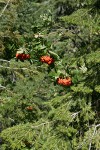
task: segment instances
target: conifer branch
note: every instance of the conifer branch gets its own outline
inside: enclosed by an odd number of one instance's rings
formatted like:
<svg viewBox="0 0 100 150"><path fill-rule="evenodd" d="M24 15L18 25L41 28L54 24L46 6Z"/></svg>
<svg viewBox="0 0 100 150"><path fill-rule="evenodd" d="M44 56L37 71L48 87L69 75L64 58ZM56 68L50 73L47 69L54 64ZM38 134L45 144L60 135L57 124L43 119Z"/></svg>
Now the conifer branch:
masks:
<svg viewBox="0 0 100 150"><path fill-rule="evenodd" d="M36 71L26 68L15 68L7 67L0 65L0 68L3 68L13 70L29 70L31 73L31 71L36 74L38 74L38 71Z"/></svg>

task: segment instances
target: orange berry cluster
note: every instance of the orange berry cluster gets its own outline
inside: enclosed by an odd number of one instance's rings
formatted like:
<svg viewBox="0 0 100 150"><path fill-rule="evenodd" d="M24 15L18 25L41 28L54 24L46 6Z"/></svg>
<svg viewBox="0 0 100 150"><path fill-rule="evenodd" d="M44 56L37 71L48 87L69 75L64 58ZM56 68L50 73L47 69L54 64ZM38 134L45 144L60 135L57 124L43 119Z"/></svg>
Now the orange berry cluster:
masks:
<svg viewBox="0 0 100 150"><path fill-rule="evenodd" d="M16 53L16 58L22 60L30 59L30 55L28 54L20 53Z"/></svg>
<svg viewBox="0 0 100 150"><path fill-rule="evenodd" d="M28 106L27 108L26 106L26 109L32 111L33 109L33 107L32 106Z"/></svg>
<svg viewBox="0 0 100 150"><path fill-rule="evenodd" d="M70 86L72 83L72 81L70 77L64 78L59 78L61 77L57 78L57 83L61 85L68 86Z"/></svg>
<svg viewBox="0 0 100 150"><path fill-rule="evenodd" d="M40 61L48 64L49 65L53 63L54 63L54 59L49 56L41 56Z"/></svg>

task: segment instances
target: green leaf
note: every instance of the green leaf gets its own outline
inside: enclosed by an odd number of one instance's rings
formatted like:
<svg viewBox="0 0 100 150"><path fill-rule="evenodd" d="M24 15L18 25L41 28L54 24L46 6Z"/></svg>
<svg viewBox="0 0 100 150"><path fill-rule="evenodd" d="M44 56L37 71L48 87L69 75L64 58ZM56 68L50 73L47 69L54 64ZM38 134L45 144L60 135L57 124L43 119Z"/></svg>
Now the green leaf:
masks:
<svg viewBox="0 0 100 150"><path fill-rule="evenodd" d="M49 50L50 51L48 51L51 56L56 60L60 60L60 56L59 58L58 54L56 54L56 53Z"/></svg>
<svg viewBox="0 0 100 150"><path fill-rule="evenodd" d="M99 93L100 93L100 85L96 85L98 86L95 86L95 91Z"/></svg>

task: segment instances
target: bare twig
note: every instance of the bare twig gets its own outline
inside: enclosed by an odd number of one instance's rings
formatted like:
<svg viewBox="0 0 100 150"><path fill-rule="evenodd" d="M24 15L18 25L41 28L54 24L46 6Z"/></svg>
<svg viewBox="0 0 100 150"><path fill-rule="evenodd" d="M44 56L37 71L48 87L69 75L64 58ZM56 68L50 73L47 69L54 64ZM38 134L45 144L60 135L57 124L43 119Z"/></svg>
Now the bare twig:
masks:
<svg viewBox="0 0 100 150"><path fill-rule="evenodd" d="M55 121L47 122L49 121L42 123L36 126L32 126L31 128L36 128L42 126L47 125L54 122Z"/></svg>
<svg viewBox="0 0 100 150"><path fill-rule="evenodd" d="M6 4L1 13L0 16L1 17L6 9L10 2L10 0L8 0L7 4Z"/></svg>
<svg viewBox="0 0 100 150"><path fill-rule="evenodd" d="M0 83L0 88L2 89L6 89L6 87L1 85Z"/></svg>
<svg viewBox="0 0 100 150"><path fill-rule="evenodd" d="M0 59L0 63L3 64L4 62L7 66L8 68L10 64L10 61L2 59Z"/></svg>
<svg viewBox="0 0 100 150"><path fill-rule="evenodd" d="M73 120L80 112L81 111L74 113L71 115Z"/></svg>
<svg viewBox="0 0 100 150"><path fill-rule="evenodd" d="M95 135L97 127L99 127L100 125L100 124L96 124L98 125L94 125L92 127L94 126L94 130L92 136L91 137L91 141L92 141L94 135ZM79 149L86 143L86 139L84 139L82 143L76 148ZM89 144L89 149L87 150L91 150L91 142Z"/></svg>
<svg viewBox="0 0 100 150"><path fill-rule="evenodd" d="M10 61L4 59L0 59L0 62L6 62L10 63Z"/></svg>
<svg viewBox="0 0 100 150"><path fill-rule="evenodd" d="M95 126L94 131L91 137L91 141L92 141L92 139L96 132L97 127L99 127L100 125L100 124L99 124ZM91 142L89 144L89 149L87 150L91 150Z"/></svg>

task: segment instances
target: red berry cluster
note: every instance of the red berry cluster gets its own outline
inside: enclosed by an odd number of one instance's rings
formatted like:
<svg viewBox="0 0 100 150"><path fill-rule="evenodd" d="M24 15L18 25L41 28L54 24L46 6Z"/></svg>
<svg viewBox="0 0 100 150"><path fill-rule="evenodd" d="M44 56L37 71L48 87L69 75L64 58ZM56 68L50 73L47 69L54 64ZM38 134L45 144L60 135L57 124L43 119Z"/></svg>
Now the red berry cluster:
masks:
<svg viewBox="0 0 100 150"><path fill-rule="evenodd" d="M57 84L65 86L70 86L72 83L72 79L69 77L64 78L60 77L59 78L58 77L56 81L57 83ZM47 55L43 55L45 56L41 56L40 59L41 62L46 63L49 65L53 64L54 62L54 60L51 56ZM21 53L16 53L16 57L17 61L18 59L22 61L26 60L26 59L30 60L30 55L29 54ZM26 108L28 109L26 110L30 110L34 109L30 106Z"/></svg>
<svg viewBox="0 0 100 150"><path fill-rule="evenodd" d="M70 86L72 83L72 81L70 77L64 78L59 78L61 77L57 78L57 83L61 85L68 86Z"/></svg>
<svg viewBox="0 0 100 150"><path fill-rule="evenodd" d="M23 60L30 59L30 55L28 54L20 53L16 53L16 58L20 60Z"/></svg>
<svg viewBox="0 0 100 150"><path fill-rule="evenodd" d="M54 63L54 59L52 57L48 56L41 56L40 61L48 64L49 65L53 63Z"/></svg>

